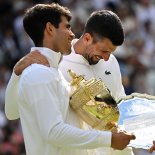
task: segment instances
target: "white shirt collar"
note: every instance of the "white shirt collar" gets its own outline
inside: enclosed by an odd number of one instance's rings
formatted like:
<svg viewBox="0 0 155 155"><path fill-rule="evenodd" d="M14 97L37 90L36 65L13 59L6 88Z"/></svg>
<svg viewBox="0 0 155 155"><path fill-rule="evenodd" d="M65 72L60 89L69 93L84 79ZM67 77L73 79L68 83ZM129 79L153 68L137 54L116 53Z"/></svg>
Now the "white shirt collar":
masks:
<svg viewBox="0 0 155 155"><path fill-rule="evenodd" d="M37 50L43 55L46 57L50 65L50 67L53 67L58 68L59 63L61 59L61 55L62 56L60 52L58 52L58 53L48 48L44 47L32 47L31 50L31 52Z"/></svg>

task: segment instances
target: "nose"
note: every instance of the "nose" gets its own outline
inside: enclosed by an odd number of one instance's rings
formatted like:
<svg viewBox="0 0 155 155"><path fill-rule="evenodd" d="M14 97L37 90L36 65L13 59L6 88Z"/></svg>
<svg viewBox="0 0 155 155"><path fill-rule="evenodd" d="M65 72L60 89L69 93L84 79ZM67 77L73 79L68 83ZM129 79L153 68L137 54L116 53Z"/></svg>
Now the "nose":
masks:
<svg viewBox="0 0 155 155"><path fill-rule="evenodd" d="M110 53L106 54L104 54L102 55L102 59L104 59L104 61L108 61L110 56Z"/></svg>
<svg viewBox="0 0 155 155"><path fill-rule="evenodd" d="M70 35L73 40L75 38L75 34L70 30Z"/></svg>

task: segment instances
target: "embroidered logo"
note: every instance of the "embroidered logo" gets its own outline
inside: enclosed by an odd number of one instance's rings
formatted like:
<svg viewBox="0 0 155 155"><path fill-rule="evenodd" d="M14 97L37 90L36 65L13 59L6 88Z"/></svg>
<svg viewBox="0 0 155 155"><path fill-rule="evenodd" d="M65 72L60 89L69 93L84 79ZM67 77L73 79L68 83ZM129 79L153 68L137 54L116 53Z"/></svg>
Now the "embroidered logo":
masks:
<svg viewBox="0 0 155 155"><path fill-rule="evenodd" d="M106 75L110 75L111 73L111 72L106 70L105 73Z"/></svg>

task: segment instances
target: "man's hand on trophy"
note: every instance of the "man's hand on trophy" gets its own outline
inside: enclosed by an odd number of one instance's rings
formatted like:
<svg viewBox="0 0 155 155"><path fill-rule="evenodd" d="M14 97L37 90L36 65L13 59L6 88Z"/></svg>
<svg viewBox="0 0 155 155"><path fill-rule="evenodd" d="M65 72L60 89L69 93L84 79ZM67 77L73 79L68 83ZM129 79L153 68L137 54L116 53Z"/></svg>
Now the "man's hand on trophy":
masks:
<svg viewBox="0 0 155 155"><path fill-rule="evenodd" d="M36 63L39 64L45 65L45 66L49 67L49 63L45 56L41 55L42 54L38 51L35 51L31 52L18 61L14 67L14 71L16 75L21 75L24 69L26 68L32 64Z"/></svg>
<svg viewBox="0 0 155 155"><path fill-rule="evenodd" d="M127 146L130 142L130 140L132 140L136 139L135 135L132 134L125 131L119 130L114 130L116 131L112 131L112 135L111 146L112 148L118 150L122 150L127 147Z"/></svg>

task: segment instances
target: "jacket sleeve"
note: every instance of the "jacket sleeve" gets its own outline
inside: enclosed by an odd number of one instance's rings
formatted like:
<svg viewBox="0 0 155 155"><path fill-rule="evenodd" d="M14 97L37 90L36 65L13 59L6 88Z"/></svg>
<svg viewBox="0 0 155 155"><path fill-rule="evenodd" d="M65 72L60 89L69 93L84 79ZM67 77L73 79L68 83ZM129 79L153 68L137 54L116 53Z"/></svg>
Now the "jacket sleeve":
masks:
<svg viewBox="0 0 155 155"><path fill-rule="evenodd" d="M5 96L5 111L6 117L10 120L18 119L19 117L18 106L17 102L18 94L18 87L19 77L13 72L7 86Z"/></svg>

